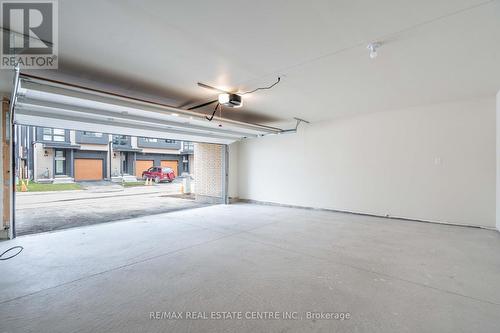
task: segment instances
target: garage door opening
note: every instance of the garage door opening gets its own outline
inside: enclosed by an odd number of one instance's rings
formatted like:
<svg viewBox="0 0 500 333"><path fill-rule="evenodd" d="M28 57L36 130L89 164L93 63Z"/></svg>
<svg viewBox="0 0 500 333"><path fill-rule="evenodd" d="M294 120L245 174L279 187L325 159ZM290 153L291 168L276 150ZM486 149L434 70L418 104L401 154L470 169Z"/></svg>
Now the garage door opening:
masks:
<svg viewBox="0 0 500 333"><path fill-rule="evenodd" d="M222 202L218 200L206 200L208 196L223 197L222 181L224 163L223 158L224 145L204 144L170 139L152 138L68 129L22 125L16 125L15 130L16 187L15 210L17 235L22 235L76 227L205 206ZM196 196L197 179L195 169L200 176L200 197ZM201 151L199 162L195 154L196 149Z"/></svg>
<svg viewBox="0 0 500 333"><path fill-rule="evenodd" d="M5 215L3 220L10 220L11 236L118 220L210 204L228 203L228 145L243 138L282 133L280 129L215 117L209 122L203 114L162 104L136 99L78 86L17 73L10 112L4 112L7 119L12 115L16 126L10 127L14 140L3 142L11 145L13 164L10 184L3 191L10 200L11 213Z"/></svg>

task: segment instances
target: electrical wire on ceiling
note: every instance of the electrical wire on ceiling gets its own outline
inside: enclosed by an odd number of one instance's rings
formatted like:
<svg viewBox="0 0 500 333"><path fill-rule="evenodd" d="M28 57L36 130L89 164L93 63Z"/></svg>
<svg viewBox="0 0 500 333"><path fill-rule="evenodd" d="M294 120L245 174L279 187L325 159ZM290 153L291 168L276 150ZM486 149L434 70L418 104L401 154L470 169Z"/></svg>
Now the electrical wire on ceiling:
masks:
<svg viewBox="0 0 500 333"><path fill-rule="evenodd" d="M217 103L210 117L206 116L205 118L209 121L212 121L216 113L218 108L220 105L221 104ZM221 108L222 110L222 105Z"/></svg>
<svg viewBox="0 0 500 333"><path fill-rule="evenodd" d="M209 121L212 121L218 109L219 109L219 118L222 119L222 112L223 106L219 103L218 102L214 109L210 117L206 116L205 118ZM217 125L220 127L222 127L222 124Z"/></svg>
<svg viewBox="0 0 500 333"><path fill-rule="evenodd" d="M272 88L280 82L281 78L279 77L278 77L276 82L270 85L271 86L264 87L260 87L250 91L241 93L238 93L238 95L244 95L253 93L259 90L268 90Z"/></svg>
<svg viewBox="0 0 500 333"><path fill-rule="evenodd" d="M253 93L260 90L267 90L271 89L279 83L281 79L282 78L278 77L276 82L268 86L264 87L259 87L250 91L245 92L241 93L235 93L236 95L240 95L240 96ZM212 121L219 107L219 113L220 111L219 117L222 118L222 110L223 106L224 105L219 102L218 101L210 117L208 116L204 117L209 121ZM198 107L205 106L212 103L217 101L211 101L213 102L204 103L198 106L189 109L197 108Z"/></svg>

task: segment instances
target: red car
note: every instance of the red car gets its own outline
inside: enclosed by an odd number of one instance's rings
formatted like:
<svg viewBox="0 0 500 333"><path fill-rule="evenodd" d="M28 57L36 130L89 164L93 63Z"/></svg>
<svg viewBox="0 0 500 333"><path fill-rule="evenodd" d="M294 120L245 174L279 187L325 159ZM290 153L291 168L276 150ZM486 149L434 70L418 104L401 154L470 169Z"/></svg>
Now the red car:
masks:
<svg viewBox="0 0 500 333"><path fill-rule="evenodd" d="M142 177L144 180L149 179L154 179L155 183L158 183L164 181L171 182L175 179L175 175L173 170L171 168L165 167L160 167L155 166L151 167L147 170L142 172Z"/></svg>

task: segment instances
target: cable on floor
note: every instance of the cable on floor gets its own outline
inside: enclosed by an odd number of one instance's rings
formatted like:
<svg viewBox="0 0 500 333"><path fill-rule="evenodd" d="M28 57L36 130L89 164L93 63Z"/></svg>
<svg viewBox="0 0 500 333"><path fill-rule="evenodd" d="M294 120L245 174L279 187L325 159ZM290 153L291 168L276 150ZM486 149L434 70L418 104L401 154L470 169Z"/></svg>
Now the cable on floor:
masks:
<svg viewBox="0 0 500 333"><path fill-rule="evenodd" d="M21 246L15 246L6 250L2 253L0 255L0 260L6 260L11 259L15 257L20 254L23 250L24 248ZM18 249L18 251L10 256L4 257L4 255L11 251L15 250Z"/></svg>

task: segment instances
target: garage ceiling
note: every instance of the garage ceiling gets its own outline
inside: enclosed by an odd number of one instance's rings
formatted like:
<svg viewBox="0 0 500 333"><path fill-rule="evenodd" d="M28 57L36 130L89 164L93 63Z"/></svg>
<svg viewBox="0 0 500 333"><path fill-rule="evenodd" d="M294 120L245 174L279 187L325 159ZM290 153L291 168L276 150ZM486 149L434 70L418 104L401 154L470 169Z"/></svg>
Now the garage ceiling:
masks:
<svg viewBox="0 0 500 333"><path fill-rule="evenodd" d="M272 90L259 92L246 99L244 108L234 111L226 111L224 116L282 126L296 117L316 121L369 112L463 99L493 96L500 87L500 1L468 0L415 1L411 0L357 1L348 0L286 1L172 1L94 0L80 1L59 1L60 71L41 71L37 74L143 98L152 99L177 106L185 106L212 99L213 92L195 86L200 81L223 88L251 89L271 83L281 74L283 81ZM366 43L381 39L384 43L377 59L369 60ZM8 91L9 79L4 74L2 89Z"/></svg>

